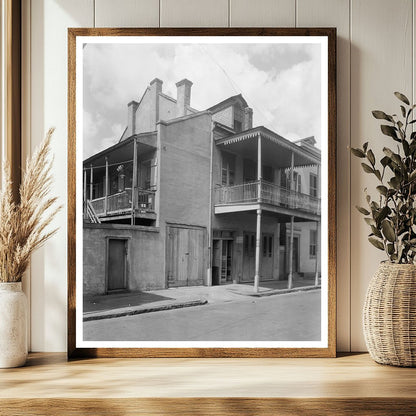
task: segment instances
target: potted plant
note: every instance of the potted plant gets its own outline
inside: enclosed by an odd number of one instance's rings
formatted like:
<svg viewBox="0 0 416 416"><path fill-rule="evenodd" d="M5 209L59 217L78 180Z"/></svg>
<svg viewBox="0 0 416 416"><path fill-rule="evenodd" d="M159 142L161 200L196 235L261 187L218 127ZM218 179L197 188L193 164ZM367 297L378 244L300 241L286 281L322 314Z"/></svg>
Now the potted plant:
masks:
<svg viewBox="0 0 416 416"><path fill-rule="evenodd" d="M23 366L27 358L27 304L25 295L22 291L22 277L29 264L31 254L55 233L58 229L48 230L50 223L60 208L56 204L56 198L48 197L52 180L50 172L52 162L49 158L51 137L54 130L50 129L41 145L34 153L32 158L27 160L19 191L19 200L15 201L13 196L11 176L9 166L5 167L3 184L0 194L0 335L0 368Z"/></svg>
<svg viewBox="0 0 416 416"><path fill-rule="evenodd" d="M416 366L416 195L416 132L412 132L412 126L416 121L413 114L416 105L411 106L407 96L395 91L395 95L400 101L400 115L390 115L378 110L372 112L373 116L382 122L380 131L391 139L391 145L383 147L383 157L378 161L366 142L361 148L350 148L353 155L363 160L361 166L365 172L376 177L379 184L376 187L377 197L373 198L365 188L367 207L356 207L370 228L369 242L378 249L385 252L387 260L381 263L368 288L363 311L363 327L366 344L372 358L378 363L409 367Z"/></svg>

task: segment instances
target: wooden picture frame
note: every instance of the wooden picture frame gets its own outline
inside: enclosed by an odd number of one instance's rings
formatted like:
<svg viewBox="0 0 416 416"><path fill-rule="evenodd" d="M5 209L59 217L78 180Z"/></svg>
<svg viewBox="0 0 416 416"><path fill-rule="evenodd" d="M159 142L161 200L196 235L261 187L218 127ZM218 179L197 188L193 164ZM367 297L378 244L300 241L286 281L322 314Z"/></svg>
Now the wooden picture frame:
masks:
<svg viewBox="0 0 416 416"><path fill-rule="evenodd" d="M178 28L172 29L120 29L110 28L106 29L72 28L68 30L68 135L69 139L68 154L68 354L68 358L81 357L251 357L255 358L264 357L334 357L336 353L336 217L336 28L247 28L183 29ZM105 151L97 153L93 156L94 159L80 159L78 154L82 133L79 120L81 112L80 104L80 92L77 77L82 69L80 62L81 50L91 39L101 39L103 43L110 42L115 39L137 39L141 40L156 37L163 37L163 39L172 39L172 37L180 37L182 43L185 39L198 38L198 42L204 38L219 37L225 41L242 37L246 39L256 37L260 43L267 39L271 42L278 39L291 39L295 42L300 39L314 38L326 46L322 50L322 56L325 55L322 65L327 65L320 69L326 81L324 88L325 94L320 97L328 113L320 111L325 116L321 119L323 132L323 136L328 142L321 144L326 151L322 152L322 159L326 164L326 169L322 168L321 182L328 185L319 190L324 196L322 204L322 212L326 213L326 219L321 221L321 199L317 201L318 210L319 220L316 220L317 227L325 221L326 226L325 235L322 230L321 246L325 248L327 255L327 261L325 265L319 264L319 268L328 273L322 280L322 287L327 295L320 298L321 311L325 311L327 316L320 319L322 323L320 329L321 338L319 346L295 346L274 346L252 345L247 342L247 346L241 345L237 347L225 345L211 345L195 347L192 343L190 347L183 346L141 347L133 347L121 345L114 345L97 342L89 343L79 339L80 325L82 326L82 319L77 318L77 311L82 303L80 297L80 289L80 276L76 274L83 270L80 261L83 253L80 252L80 246L77 242L80 238L79 233L83 228L79 221L82 221L83 215L92 222L99 215L93 212L88 215L88 203L97 199L105 200L105 214L107 209L109 190L113 185L109 183L111 176L108 172L110 166ZM268 141L264 142L266 137L270 141L278 142L279 140L290 150L292 159L290 168L285 165L286 173L289 168L289 186L288 195L298 192L304 188L293 189L294 177L294 164L301 165L301 158L299 155L299 161L295 162L294 152L297 151L294 144L288 144L286 139L284 139L276 133L264 127L252 127L253 123L249 124L250 118L244 118L240 125L234 124L233 128L228 128L229 132L221 139L214 132L214 128L220 128L225 132L228 127L219 122L210 121L212 129L210 142L211 150L216 149L216 145L225 147L230 146L225 150L226 154L232 144L246 139L249 133L256 136L257 156L257 181L253 192L257 192L256 205L250 205L250 209L254 209L253 219L257 211L257 224L261 224L261 216L265 209L263 204L270 205L276 204L275 200L266 200L263 182L264 169L259 168L262 164L262 154L267 154L269 147ZM281 246L279 236L292 243L287 252L287 258L293 258L294 239L293 235L295 215L290 209L294 210L296 206L286 200L285 205L279 201L280 206L287 218L291 218L291 231L289 237L279 231L279 235L276 231L277 247ZM213 277L213 238L215 229L211 226L206 229L208 238L208 247L209 253L208 260L202 264L208 269L207 277L202 278L205 284L211 285ZM132 171L137 172L137 146L143 146L144 150L146 140L157 140L149 136L144 137L143 140L137 140L140 133L135 127L130 132L133 138L130 145L133 150ZM96 160L103 176L101 189L103 187L105 196L94 199L92 196L94 187L93 179L94 167L92 163ZM134 202L141 194L135 189L140 189L137 184L137 173L131 179L132 183L130 188L131 195L128 203L132 203L132 224L137 227L136 214L140 207L135 207ZM169 236L169 221L180 228L184 222L167 220L160 227L152 225L146 232L150 233L152 238L156 238L158 232L162 232ZM188 113L178 115L185 119L191 114L200 114L205 117L211 117L219 107L215 106L204 112L198 112L190 107L189 102L184 105L188 105ZM261 228L257 228L255 235L255 243L253 247L258 260L261 255L262 240ZM318 263L321 255L321 249L309 248L311 257L315 254L316 262L315 285L318 285ZM157 192L163 192L146 187L154 198L149 203L149 195L144 204L153 204L153 210L157 210ZM241 233L235 237L235 246L240 243L241 250L245 242L250 245L250 238ZM145 208L142 209L143 218L139 224L159 224L153 223L155 216L148 216ZM114 145L114 149L120 148L123 142L127 146L129 138L127 133L123 133L119 143ZM254 286L258 291L260 266L256 259L256 275L254 279ZM157 124L160 131L170 124L159 117ZM199 238L198 233L190 231L193 227L187 227L188 239ZM232 174L232 183L226 183L229 191L234 184L234 172L227 171L226 175L229 179ZM292 288L293 268L293 260L290 261L289 284ZM86 164L83 169L80 160L90 161L92 171L88 172ZM226 203L222 200L221 209L217 211L221 213L227 212ZM159 152L166 151L166 147L159 141L157 147ZM152 82L149 91L154 83L160 88L162 81L155 78ZM315 141L303 142L297 145L314 146ZM302 160L308 160L307 164L312 163L313 157L308 149L308 158ZM316 171L320 172L321 160L321 153L319 149L319 160ZM117 226L122 230L129 229L129 224ZM212 185L210 195L214 199L214 185ZM190 82L185 80L177 83L178 88L185 82ZM85 227L93 229L98 228L93 224ZM133 102L134 115L138 104ZM212 174L215 167L211 166L211 182L213 181ZM117 169L124 170L124 165L118 165ZM177 100L167 99L178 104L180 95ZM214 206L210 198L209 210ZM304 218L313 218L308 221L314 221L312 214ZM160 279L169 279L168 273ZM239 98L232 97L241 103L241 94ZM114 235L110 228L108 236ZM210 210L210 219L215 215ZM103 230L111 225L102 225ZM271 239L265 242L272 246ZM215 164L211 153L211 164ZM233 232L224 228L225 233ZM82 193L84 193L84 206L82 200ZM248 151L252 148L247 148L240 151ZM272 249L263 248L266 252ZM277 172L277 168L273 168L273 172ZM116 238L120 238L120 234L116 234ZM125 185L123 175L123 190ZM230 198L230 192L225 194ZM160 163L157 158L155 164ZM120 187L120 183L113 186ZM166 246L162 251L166 253ZM156 93L161 93L161 88ZM138 250L134 250L135 256ZM243 192L248 191L245 187ZM262 151L262 146L266 149ZM303 196L308 200L308 196ZM274 245L273 250L277 250ZM236 151L233 147L232 152ZM185 101L187 100L185 92ZM224 198L225 187L223 193ZM237 250L234 246L233 250Z"/></svg>
<svg viewBox="0 0 416 416"><path fill-rule="evenodd" d="M21 180L22 138L22 70L22 37L21 33L22 7L21 0L5 0L1 6L0 17L3 13L3 20L4 26L0 35L1 48L3 52L0 62L5 72L1 73L2 81L0 88L0 92L3 96L2 109L3 116L0 125L5 134L2 140L3 153L5 157L10 167L11 176L13 180L12 186L14 199L19 201L19 188ZM4 172L0 172L1 178Z"/></svg>

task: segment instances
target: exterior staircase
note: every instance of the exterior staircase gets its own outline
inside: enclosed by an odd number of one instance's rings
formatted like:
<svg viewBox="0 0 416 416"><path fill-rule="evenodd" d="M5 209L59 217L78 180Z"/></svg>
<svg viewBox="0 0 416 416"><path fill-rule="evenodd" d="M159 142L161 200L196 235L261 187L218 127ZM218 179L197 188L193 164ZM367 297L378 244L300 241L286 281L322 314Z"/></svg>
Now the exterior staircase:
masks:
<svg viewBox="0 0 416 416"><path fill-rule="evenodd" d="M91 200L87 200L87 210L86 208L87 215L89 222L94 223L101 223L101 221L97 215L90 201Z"/></svg>

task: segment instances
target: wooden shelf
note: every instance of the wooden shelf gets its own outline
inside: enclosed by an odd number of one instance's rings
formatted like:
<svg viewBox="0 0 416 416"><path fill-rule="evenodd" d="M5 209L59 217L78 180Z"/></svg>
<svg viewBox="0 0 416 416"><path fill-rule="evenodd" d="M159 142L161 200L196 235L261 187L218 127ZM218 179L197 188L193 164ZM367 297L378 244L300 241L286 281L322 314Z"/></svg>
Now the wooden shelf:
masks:
<svg viewBox="0 0 416 416"><path fill-rule="evenodd" d="M0 415L64 415L68 414L95 415L277 415L379 415L399 414L416 415L416 369L388 367L374 363L367 354L344 355L334 359L168 359L89 359L67 362L65 354L45 353L32 353L26 367L0 370Z"/></svg>

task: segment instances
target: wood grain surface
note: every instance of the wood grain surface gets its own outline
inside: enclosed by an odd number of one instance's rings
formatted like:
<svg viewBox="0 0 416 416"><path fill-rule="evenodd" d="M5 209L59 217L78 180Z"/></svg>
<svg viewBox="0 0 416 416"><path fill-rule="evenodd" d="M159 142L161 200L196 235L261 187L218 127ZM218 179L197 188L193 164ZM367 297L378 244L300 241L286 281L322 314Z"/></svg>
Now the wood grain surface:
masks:
<svg viewBox="0 0 416 416"><path fill-rule="evenodd" d="M68 357L229 357L334 357L336 353L336 190L336 34L336 28L169 28L160 29L156 28L69 28L68 33ZM75 181L76 129L76 99L75 95L76 85L76 36L174 36L328 36L328 42L328 300L328 348L127 348L76 348L76 286L76 185Z"/></svg>
<svg viewBox="0 0 416 416"><path fill-rule="evenodd" d="M416 415L416 384L415 369L382 366L372 361L368 354L358 354L329 359L307 359L303 358L285 359L113 359L86 359L67 362L65 354L34 353L30 355L27 367L0 370L0 415L12 414L37 415L75 414L90 415L197 415L357 415Z"/></svg>
<svg viewBox="0 0 416 416"><path fill-rule="evenodd" d="M21 0L6 0L4 9L6 13L5 20L7 29L5 43L5 59L6 97L5 125L6 138L5 136L6 157L9 164L13 183L13 196L17 202L19 199L19 187L21 179Z"/></svg>

